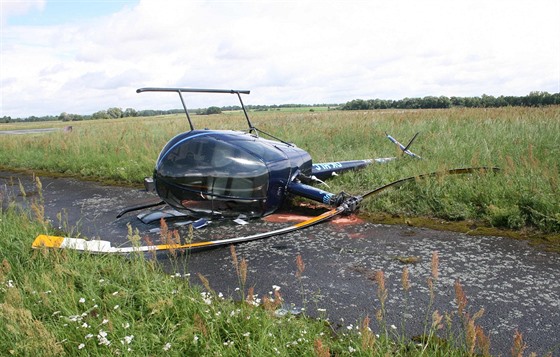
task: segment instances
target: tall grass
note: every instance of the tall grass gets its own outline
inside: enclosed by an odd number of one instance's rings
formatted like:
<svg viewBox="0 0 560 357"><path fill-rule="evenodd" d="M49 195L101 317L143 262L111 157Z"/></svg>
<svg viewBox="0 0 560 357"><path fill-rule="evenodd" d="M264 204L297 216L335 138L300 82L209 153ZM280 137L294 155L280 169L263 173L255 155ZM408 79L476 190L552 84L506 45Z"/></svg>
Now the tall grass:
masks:
<svg viewBox="0 0 560 357"><path fill-rule="evenodd" d="M274 292L261 295L246 286L247 260L231 248L232 266L239 278L240 299L235 301L210 288L212 284L202 274L198 277L205 289L190 284L189 273L167 275L156 262L142 253L134 253L127 257L49 250L30 250L31 239L39 233L50 233L50 228L41 213L41 195L30 205L35 207L32 212L23 211L5 197L0 197L0 355L85 356L128 355L233 356L245 355L268 356L274 355L331 356L469 356L490 354L490 340L476 321L484 312L470 313L461 283L455 282L456 311L445 312L431 311L438 273L438 257L434 252L428 284L432 298L426 309L426 322L424 334L410 340L404 322L400 330L395 325L387 326L385 315L388 293L383 272L376 273L377 300L372 290L372 306L377 322L373 323L369 317L336 331L322 318L299 317L289 314L281 317L276 313L283 303L280 287L273 286ZM515 333L512 355L522 356L526 347L521 334ZM305 271L305 263L299 255L294 263L294 277L299 279ZM406 294L410 292L410 275L405 267L401 279ZM184 259L181 252L171 251L170 256L178 267ZM128 239L137 244L142 238L130 229ZM161 240L172 239L177 233L167 230ZM36 181L40 193L40 180Z"/></svg>
<svg viewBox="0 0 560 357"><path fill-rule="evenodd" d="M427 216L451 220L477 219L496 227L519 229L534 229L550 233L560 233L559 167L560 147L560 107L515 108L390 111L266 112L251 113L254 124L261 129L296 144L309 151L315 162L400 155L398 151L384 136L386 131L404 142L416 132L421 133L412 149L426 159L420 160L403 159L383 166L374 166L362 171L341 176L332 181L332 190L359 194L369 189L403 177L450 168L473 166L497 166L503 169L500 174L466 177L451 177L414 184L363 203L362 209L367 212L380 212L408 216ZM159 151L172 136L188 128L183 115L152 118L133 118L110 121L76 122L72 134L55 133L22 137L1 136L0 166L42 170L97 179L140 184L144 176L150 176ZM247 126L240 112L209 116L194 116L195 127L218 129L238 129Z"/></svg>

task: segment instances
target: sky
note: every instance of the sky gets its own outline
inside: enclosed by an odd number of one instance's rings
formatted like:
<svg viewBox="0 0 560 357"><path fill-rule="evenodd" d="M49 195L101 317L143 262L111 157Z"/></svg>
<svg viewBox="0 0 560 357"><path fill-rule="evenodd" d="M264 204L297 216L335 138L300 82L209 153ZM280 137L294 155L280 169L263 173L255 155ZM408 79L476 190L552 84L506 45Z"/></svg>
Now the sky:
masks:
<svg viewBox="0 0 560 357"><path fill-rule="evenodd" d="M407 97L505 95L524 96L533 91L560 93L560 0L359 0L228 0L1 0L0 83L0 116L20 117L58 115L63 112L85 115L112 107L141 109L164 109L181 108L180 98L174 93L135 93L140 87L174 87L251 90L251 94L242 98L247 105L341 103L356 99L401 99ZM230 95L194 94L184 96L189 108L237 104L237 97Z"/></svg>

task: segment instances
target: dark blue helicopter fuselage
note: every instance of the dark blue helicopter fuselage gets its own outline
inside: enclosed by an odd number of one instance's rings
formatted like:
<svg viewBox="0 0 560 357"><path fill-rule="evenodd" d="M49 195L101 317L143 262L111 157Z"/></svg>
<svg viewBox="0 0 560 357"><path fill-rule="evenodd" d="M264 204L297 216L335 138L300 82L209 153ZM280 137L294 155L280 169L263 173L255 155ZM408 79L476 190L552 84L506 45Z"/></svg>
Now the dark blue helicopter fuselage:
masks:
<svg viewBox="0 0 560 357"><path fill-rule="evenodd" d="M269 140L240 131L193 130L178 135L169 141L160 154L155 167L154 177L157 193L162 199L175 208L223 214L236 214L243 213L249 216L263 216L276 210L282 203L289 184L299 175L308 176L312 174L312 157L305 151L291 144Z"/></svg>

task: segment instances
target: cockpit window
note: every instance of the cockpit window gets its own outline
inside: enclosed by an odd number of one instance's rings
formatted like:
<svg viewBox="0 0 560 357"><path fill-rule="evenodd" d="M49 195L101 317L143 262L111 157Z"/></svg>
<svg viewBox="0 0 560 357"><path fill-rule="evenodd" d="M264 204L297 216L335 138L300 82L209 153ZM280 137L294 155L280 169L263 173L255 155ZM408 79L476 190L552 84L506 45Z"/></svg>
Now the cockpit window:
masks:
<svg viewBox="0 0 560 357"><path fill-rule="evenodd" d="M217 198L232 199L265 199L268 187L268 170L263 161L237 145L240 141L229 143L208 135L202 135L197 137L192 137L176 144L168 151L164 152L158 161L157 174L167 181L173 181L173 185L179 185L188 190L210 195Z"/></svg>
<svg viewBox="0 0 560 357"><path fill-rule="evenodd" d="M278 149L271 145L266 145L261 142L257 143L256 141L252 140L240 140L235 142L237 146L238 145L253 153L257 156L263 158L267 162L279 161L280 160L285 159L285 155Z"/></svg>

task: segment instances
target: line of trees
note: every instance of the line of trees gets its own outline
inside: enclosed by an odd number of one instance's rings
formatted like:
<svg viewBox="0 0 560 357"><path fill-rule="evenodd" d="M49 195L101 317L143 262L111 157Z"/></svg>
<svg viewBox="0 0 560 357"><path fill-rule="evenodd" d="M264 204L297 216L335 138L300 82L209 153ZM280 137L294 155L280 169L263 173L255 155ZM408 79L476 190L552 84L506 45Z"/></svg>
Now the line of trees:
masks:
<svg viewBox="0 0 560 357"><path fill-rule="evenodd" d="M421 98L406 98L399 100L394 100L372 99L368 100L356 99L348 102L339 108L343 110L360 110L383 109L426 109L443 108L460 107L483 108L491 108L511 106L525 106L532 107L554 105L560 105L560 93L550 94L547 92L532 92L526 96L502 96L496 97L489 95L483 95L480 97L450 97L442 96L438 97L432 96L428 96Z"/></svg>
<svg viewBox="0 0 560 357"><path fill-rule="evenodd" d="M406 98L398 100L370 99L371 100L356 99L341 105L337 104L315 104L311 105L303 104L259 105L246 105L247 110L258 111L276 110L283 108L308 107L323 107L336 108L344 110L400 109L429 109L459 107L486 108L512 106L524 106L533 107L553 105L560 105L560 93L551 94L547 92L535 91L526 96L502 96L496 97L489 95L483 95L479 97L464 97L428 96L421 98ZM32 116L25 118L12 118L8 116L0 117L0 123L18 122L53 121L57 120L64 121L76 121L98 119L114 119L128 117L141 117L182 113L184 109L160 110L142 110L138 111L132 108L121 109L115 106L106 110L102 110L89 115L72 114L64 112L57 116L44 116L40 117ZM241 110L241 106L224 106L195 109L192 113L201 114L214 114L223 111Z"/></svg>

